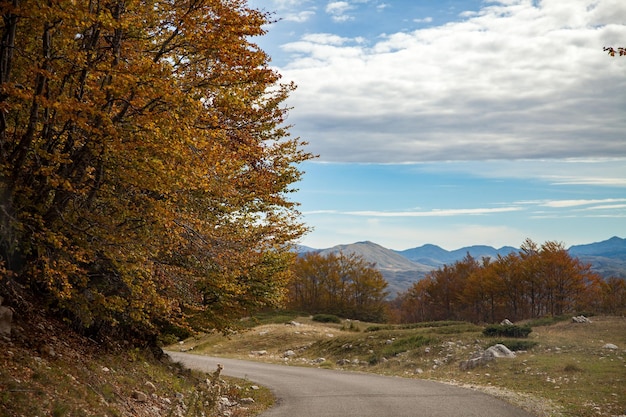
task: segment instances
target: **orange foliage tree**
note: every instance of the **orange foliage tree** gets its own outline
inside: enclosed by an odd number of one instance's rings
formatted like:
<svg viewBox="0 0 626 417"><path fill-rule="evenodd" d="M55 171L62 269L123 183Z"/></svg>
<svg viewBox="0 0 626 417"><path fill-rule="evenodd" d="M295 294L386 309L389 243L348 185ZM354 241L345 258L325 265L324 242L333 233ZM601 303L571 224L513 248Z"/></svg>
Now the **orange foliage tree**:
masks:
<svg viewBox="0 0 626 417"><path fill-rule="evenodd" d="M385 290L388 285L379 270L372 264L364 260L361 256L354 254L331 254L324 256L317 253L307 253L297 259L293 267L293 279L289 287L288 305L292 308L301 310L311 313L329 313L355 319L371 321L382 321L385 317L385 298L388 294Z"/></svg>
<svg viewBox="0 0 626 417"><path fill-rule="evenodd" d="M590 266L570 256L561 243L547 242L540 246L528 239L523 243L520 251L504 257L499 256L494 260L486 258L478 262L468 255L462 260L429 273L426 278L416 283L392 304L401 311L394 313L402 321L422 321L429 320L462 319L477 322L494 322L507 318L518 320L548 315L559 315L581 311L615 311L624 297L623 280L609 280L605 282L596 274L590 271ZM616 295L610 296L612 290Z"/></svg>
<svg viewBox="0 0 626 417"><path fill-rule="evenodd" d="M99 0L10 0L1 2L0 87L0 262L4 271L0 291L21 287L41 296L84 331L120 328L151 338L166 326L226 328L234 316L252 307L277 304L282 296L292 258L288 245L307 231L289 194L301 174L296 165L311 157L283 123L287 110L283 104L294 85L280 83L278 74L268 66L269 57L250 40L261 34L269 16L246 6L245 0L183 0L179 1Z"/></svg>

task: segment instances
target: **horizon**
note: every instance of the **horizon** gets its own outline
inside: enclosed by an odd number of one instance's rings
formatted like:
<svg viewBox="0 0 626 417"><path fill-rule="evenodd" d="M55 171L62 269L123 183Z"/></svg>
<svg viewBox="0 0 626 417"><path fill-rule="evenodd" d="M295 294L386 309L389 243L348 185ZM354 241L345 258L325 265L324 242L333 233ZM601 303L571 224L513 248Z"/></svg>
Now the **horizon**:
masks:
<svg viewBox="0 0 626 417"><path fill-rule="evenodd" d="M518 250L520 249L521 244L517 246L510 245L506 245L498 247L490 245L482 244L478 243L450 249L431 243L427 243L402 249L396 249L385 246L370 240L362 240L349 243L340 243L327 247L321 248L298 244L297 247L306 247L307 249L318 250L325 250L334 248L340 246L349 246L358 244L369 243L374 244L395 252L402 252L414 249L418 249L427 246L433 246L444 250L448 252L453 252L474 247L489 247L499 251L506 248L512 248ZM562 243L567 251L573 247L602 243L616 238L622 240L626 240L626 237L622 237L615 235L598 241L582 243L580 244L568 245L563 242L556 242L558 243ZM541 245L547 241L538 242L533 240L536 244Z"/></svg>

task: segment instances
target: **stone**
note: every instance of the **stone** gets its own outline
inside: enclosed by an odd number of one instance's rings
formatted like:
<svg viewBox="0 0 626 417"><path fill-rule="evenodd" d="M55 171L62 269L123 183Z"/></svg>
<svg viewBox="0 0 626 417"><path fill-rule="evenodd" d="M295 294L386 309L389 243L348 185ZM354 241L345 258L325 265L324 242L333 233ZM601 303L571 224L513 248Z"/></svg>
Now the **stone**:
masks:
<svg viewBox="0 0 626 417"><path fill-rule="evenodd" d="M240 399L240 403L243 404L248 405L246 404L251 404L255 403L255 401L254 399L250 397L245 397L247 398L242 398Z"/></svg>
<svg viewBox="0 0 626 417"><path fill-rule="evenodd" d="M583 315L578 315L580 316L576 316L572 317L572 322L577 323L591 323L591 320L590 320L586 317Z"/></svg>
<svg viewBox="0 0 626 417"><path fill-rule="evenodd" d="M134 391L133 391L131 396L135 401L140 402L145 402L148 400L148 396L144 393L140 391L136 390Z"/></svg>
<svg viewBox="0 0 626 417"><path fill-rule="evenodd" d="M608 343L603 346L603 349L616 350L618 349L618 346L614 344L610 343Z"/></svg>
<svg viewBox="0 0 626 417"><path fill-rule="evenodd" d="M146 380L145 385L149 390L150 392L155 393L156 391L156 387L151 381L147 381Z"/></svg>
<svg viewBox="0 0 626 417"><path fill-rule="evenodd" d="M493 346L492 346L487 349L487 352L491 352L492 355L496 358L514 358L516 357L515 353L508 349L505 345L501 344L497 344Z"/></svg>
<svg viewBox="0 0 626 417"><path fill-rule="evenodd" d="M297 354L292 350L288 350L283 353L283 357L287 358L295 356Z"/></svg>
<svg viewBox="0 0 626 417"><path fill-rule="evenodd" d="M505 319L499 324L504 325L513 325L513 324L509 319Z"/></svg>
<svg viewBox="0 0 626 417"><path fill-rule="evenodd" d="M13 314L13 309L9 307L3 306L1 305L2 299L0 296L0 337L10 339L12 326Z"/></svg>

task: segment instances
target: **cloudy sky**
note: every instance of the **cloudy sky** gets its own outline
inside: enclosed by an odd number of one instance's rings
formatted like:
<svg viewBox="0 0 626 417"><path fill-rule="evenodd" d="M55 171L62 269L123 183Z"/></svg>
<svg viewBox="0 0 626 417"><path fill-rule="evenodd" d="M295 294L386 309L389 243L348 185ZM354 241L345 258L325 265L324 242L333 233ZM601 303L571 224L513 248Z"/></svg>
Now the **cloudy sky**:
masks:
<svg viewBox="0 0 626 417"><path fill-rule="evenodd" d="M300 202L304 221L314 229L300 243L318 248L367 240L398 250L434 243L449 250L475 244L519 246L527 237L539 243L554 239L568 246L626 236L626 57L609 57L603 46L626 46L626 2L622 0L518 0L489 1L455 0L252 0L251 6L274 12L277 22L267 27L268 35L254 40L272 56L272 63L287 81L294 81L299 87L289 100L292 133L309 142L309 150L320 157L304 165L305 176L294 199Z"/></svg>

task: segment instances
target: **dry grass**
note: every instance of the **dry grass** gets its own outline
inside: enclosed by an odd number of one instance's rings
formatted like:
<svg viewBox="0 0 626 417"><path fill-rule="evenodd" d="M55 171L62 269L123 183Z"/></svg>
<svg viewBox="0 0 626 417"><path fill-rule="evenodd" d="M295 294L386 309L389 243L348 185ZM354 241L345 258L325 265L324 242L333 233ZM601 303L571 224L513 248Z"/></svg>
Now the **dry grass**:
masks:
<svg viewBox="0 0 626 417"><path fill-rule="evenodd" d="M513 344L511 340L497 340L482 336L482 327L460 322L431 323L404 328L399 326L376 326L363 323L345 321L340 324L314 323L308 318L297 318L298 325L280 324L264 324L226 337L219 335L207 335L185 341L179 348L199 353L279 363L286 362L308 366L351 369L376 373L437 380L483 390L523 407L538 416L588 417L595 416L626 416L626 317L592 317L592 323L581 324L562 321L543 326L535 325L527 341L535 346L511 359L499 359L484 367L465 372L459 370L459 362L469 358L472 352L498 342ZM616 344L620 349L615 350L603 348L606 343ZM287 350L293 351L296 355L284 357Z"/></svg>

